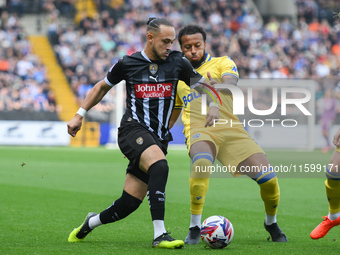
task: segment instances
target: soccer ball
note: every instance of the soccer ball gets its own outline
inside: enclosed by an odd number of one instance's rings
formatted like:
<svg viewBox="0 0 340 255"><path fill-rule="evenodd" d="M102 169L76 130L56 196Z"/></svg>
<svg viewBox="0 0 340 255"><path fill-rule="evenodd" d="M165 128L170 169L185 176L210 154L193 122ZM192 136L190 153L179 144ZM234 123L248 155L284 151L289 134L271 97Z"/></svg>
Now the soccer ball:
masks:
<svg viewBox="0 0 340 255"><path fill-rule="evenodd" d="M212 216L204 220L201 227L201 231L200 233L202 241L208 246L214 249L221 249L227 246L231 243L232 240L234 235L234 231L232 223L226 218L222 216Z"/></svg>

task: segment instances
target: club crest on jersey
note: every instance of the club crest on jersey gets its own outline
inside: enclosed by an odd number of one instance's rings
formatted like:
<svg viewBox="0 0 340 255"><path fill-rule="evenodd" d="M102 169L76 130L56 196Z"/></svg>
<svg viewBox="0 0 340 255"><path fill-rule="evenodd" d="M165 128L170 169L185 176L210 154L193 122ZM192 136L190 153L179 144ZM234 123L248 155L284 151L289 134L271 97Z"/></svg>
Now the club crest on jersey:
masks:
<svg viewBox="0 0 340 255"><path fill-rule="evenodd" d="M153 63L149 65L149 70L152 75L155 75L157 73L158 69L158 65L154 63Z"/></svg>
<svg viewBox="0 0 340 255"><path fill-rule="evenodd" d="M142 137L138 137L136 140L136 142L138 145L142 145L143 143L143 138Z"/></svg>

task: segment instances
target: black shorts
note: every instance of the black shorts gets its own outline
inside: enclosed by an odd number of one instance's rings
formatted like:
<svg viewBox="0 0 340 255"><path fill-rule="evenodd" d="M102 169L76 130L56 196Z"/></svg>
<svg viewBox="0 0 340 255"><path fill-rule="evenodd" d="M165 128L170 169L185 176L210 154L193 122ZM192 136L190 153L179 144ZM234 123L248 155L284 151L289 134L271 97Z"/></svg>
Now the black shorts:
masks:
<svg viewBox="0 0 340 255"><path fill-rule="evenodd" d="M168 142L163 141L163 142L158 139L157 135L151 132L147 129L138 123L134 122L130 124L119 128L118 131L118 144L122 153L130 160L129 164L127 168L127 173L131 173L139 179L148 184L149 175L139 168L139 162L142 152L152 145L158 145L166 156L167 150Z"/></svg>

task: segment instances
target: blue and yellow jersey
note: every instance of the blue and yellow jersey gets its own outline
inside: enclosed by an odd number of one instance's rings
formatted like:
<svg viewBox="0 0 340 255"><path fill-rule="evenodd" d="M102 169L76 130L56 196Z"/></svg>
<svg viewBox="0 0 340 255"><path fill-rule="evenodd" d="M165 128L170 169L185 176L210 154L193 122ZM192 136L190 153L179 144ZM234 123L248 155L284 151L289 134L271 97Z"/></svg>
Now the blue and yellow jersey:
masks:
<svg viewBox="0 0 340 255"><path fill-rule="evenodd" d="M185 108L182 114L182 119L184 126L184 132L187 137L190 126L203 127L206 121L206 116L201 114L201 110L202 106L201 101L201 95L193 89L190 89L187 85L180 81L178 85L177 90L175 109ZM207 53L204 62L195 70L208 80L207 73L209 71L213 79L220 83L222 82L222 78L227 75L231 75L239 78L239 76L236 65L232 59L228 56L220 57L212 57ZM220 119L231 120L234 122L240 122L237 116L233 114L233 99L231 94L220 92L219 93L222 102L222 106L218 101L218 105L220 109ZM235 125L242 129L243 129L243 125Z"/></svg>

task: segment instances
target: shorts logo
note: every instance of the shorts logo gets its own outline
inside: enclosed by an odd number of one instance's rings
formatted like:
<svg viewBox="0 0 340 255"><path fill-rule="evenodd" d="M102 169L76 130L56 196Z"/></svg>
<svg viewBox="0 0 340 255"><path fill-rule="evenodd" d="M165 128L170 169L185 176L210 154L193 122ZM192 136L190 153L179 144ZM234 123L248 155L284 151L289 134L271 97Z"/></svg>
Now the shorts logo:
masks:
<svg viewBox="0 0 340 255"><path fill-rule="evenodd" d="M158 65L154 63L153 63L149 65L149 70L152 75L155 75L157 73L158 69Z"/></svg>
<svg viewBox="0 0 340 255"><path fill-rule="evenodd" d="M136 142L138 145L142 145L143 143L143 138L142 137L138 137L136 140Z"/></svg>
<svg viewBox="0 0 340 255"><path fill-rule="evenodd" d="M192 138L192 139L196 139L200 137L200 133L197 133L193 135Z"/></svg>

